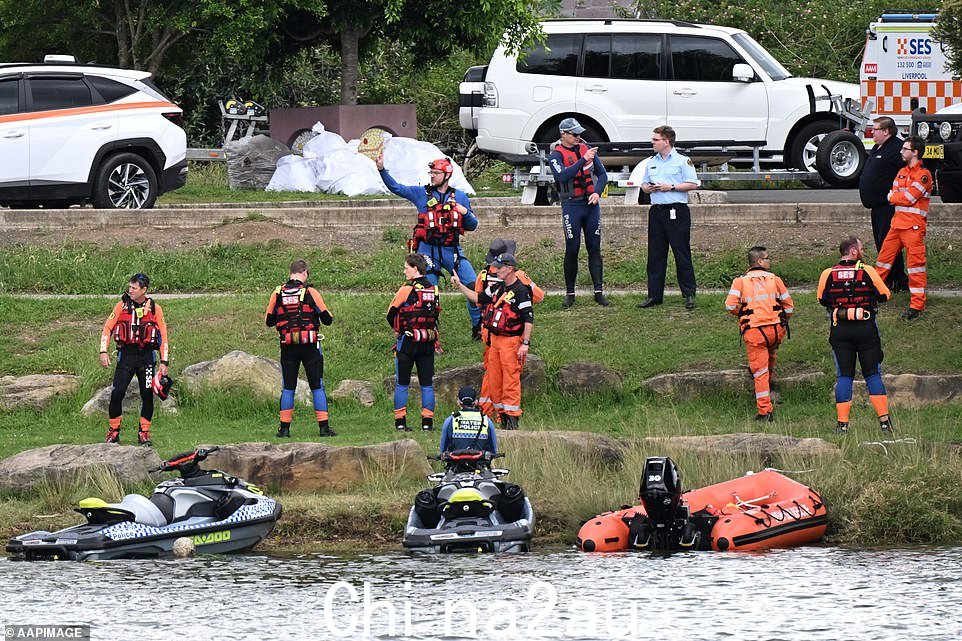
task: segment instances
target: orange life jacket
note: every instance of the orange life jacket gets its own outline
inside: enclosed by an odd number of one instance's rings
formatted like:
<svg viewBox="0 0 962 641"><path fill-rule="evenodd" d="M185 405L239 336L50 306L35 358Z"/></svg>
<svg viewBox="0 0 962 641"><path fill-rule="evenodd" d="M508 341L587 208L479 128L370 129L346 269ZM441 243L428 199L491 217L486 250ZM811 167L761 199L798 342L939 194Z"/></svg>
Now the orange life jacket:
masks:
<svg viewBox="0 0 962 641"><path fill-rule="evenodd" d="M290 281L284 285L277 287L275 291L276 301L274 312L277 318L276 328L280 336L281 345L308 344L317 342L319 322L318 314L312 302L307 300L308 286L298 281Z"/></svg>
<svg viewBox="0 0 962 641"><path fill-rule="evenodd" d="M578 171L568 185L561 185L562 196L568 198L585 198L595 192L592 174L593 163L585 163L582 169ZM554 148L561 156L565 167L570 167L580 160L588 150L588 146L583 143L572 149L560 144Z"/></svg>
<svg viewBox="0 0 962 641"><path fill-rule="evenodd" d="M132 346L142 349L156 349L160 348L161 336L155 312L155 305L152 299L146 298L143 304L138 307L127 293L122 295L122 308L113 330L113 338L119 346Z"/></svg>
<svg viewBox="0 0 962 641"><path fill-rule="evenodd" d="M733 286L728 299L736 301L730 304L741 305L737 310L741 334L752 328L785 324L792 312L791 301L787 291L779 291L778 278L770 272L759 269L752 269L733 281Z"/></svg>
<svg viewBox="0 0 962 641"><path fill-rule="evenodd" d="M406 302L400 307L394 321L396 331L400 334L410 331L413 342L431 342L437 339L438 321L441 307L439 293L437 286L426 287L420 283L416 282L412 284L413 289Z"/></svg>
<svg viewBox="0 0 962 641"><path fill-rule="evenodd" d="M450 188L438 198L434 196L432 187L426 186L428 198L426 211L418 213L418 220L413 232L412 241L418 241L441 246L457 246L459 242L459 237L465 233L463 216L457 210L456 189Z"/></svg>
<svg viewBox="0 0 962 641"><path fill-rule="evenodd" d="M515 299L515 292L502 284L502 292L494 301L483 310L482 324L490 333L499 336L519 336L523 334L524 328L524 318L514 303Z"/></svg>
<svg viewBox="0 0 962 641"><path fill-rule="evenodd" d="M832 310L833 321L842 320L869 320L878 309L878 292L871 278L864 268L861 261L854 262L848 261L839 264L831 268L825 287L823 298L827 300L827 307Z"/></svg>

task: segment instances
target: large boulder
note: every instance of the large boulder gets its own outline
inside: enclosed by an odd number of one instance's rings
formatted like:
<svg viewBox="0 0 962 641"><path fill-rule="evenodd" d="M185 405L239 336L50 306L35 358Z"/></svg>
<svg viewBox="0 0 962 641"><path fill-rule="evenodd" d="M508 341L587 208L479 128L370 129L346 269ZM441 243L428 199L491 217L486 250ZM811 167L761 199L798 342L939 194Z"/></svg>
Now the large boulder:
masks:
<svg viewBox="0 0 962 641"><path fill-rule="evenodd" d="M158 467L161 461L153 449L136 446L121 446L109 444L71 445L60 444L25 451L0 461L0 490L18 492L29 490L46 481L82 482L85 477L107 469L123 483L137 483L149 478L148 470Z"/></svg>
<svg viewBox="0 0 962 641"><path fill-rule="evenodd" d="M107 414L112 390L112 385L99 389L84 405L81 410L82 414L89 416L101 414ZM140 395L138 382L135 376L129 384L122 403L123 412L139 411L140 405ZM176 398L172 393L165 401L155 397L154 408L162 412L178 413L178 406Z"/></svg>
<svg viewBox="0 0 962 641"><path fill-rule="evenodd" d="M442 403L455 403L458 389L465 386L471 386L480 392L480 388L484 370L482 362L472 365L462 366L439 371L435 373L433 384L436 398ZM522 396L539 394L545 392L547 385L547 376L543 359L529 353L521 376ZM419 386L414 372L409 390L409 405L419 402ZM384 381L384 387L389 397L393 397L395 386L395 376L389 376Z"/></svg>
<svg viewBox="0 0 962 641"><path fill-rule="evenodd" d="M621 463L625 446L623 442L610 436L592 432L568 431L522 431L509 431L501 430L497 431L498 447L508 457L520 455L528 456L544 454L549 451L565 450L574 460L584 460L613 466Z"/></svg>
<svg viewBox="0 0 962 641"><path fill-rule="evenodd" d="M927 375L901 374L895 375L887 374L882 376L888 398L892 404L904 407L916 407L934 404L962 401L962 375ZM866 386L864 380L857 380L855 384L855 398L867 398Z"/></svg>
<svg viewBox="0 0 962 641"><path fill-rule="evenodd" d="M377 481L377 477L382 476L393 482L400 478L422 479L432 471L421 447L414 440L407 439L366 446L333 446L316 443L241 443L222 446L206 460L206 465L274 490L289 491L343 490L366 480Z"/></svg>
<svg viewBox="0 0 962 641"><path fill-rule="evenodd" d="M232 391L243 394L252 394L258 398L269 399L279 399L282 389L282 382L280 364L272 359L235 350L215 360L201 362L187 367L182 372L183 383L193 390L207 388ZM298 403L311 404L311 395L307 382L299 378L295 398Z"/></svg>
<svg viewBox="0 0 962 641"><path fill-rule="evenodd" d="M352 380L346 379L341 381L333 391L329 392L328 396L332 400L353 400L365 407L373 407L375 403L375 397L374 386L370 381Z"/></svg>
<svg viewBox="0 0 962 641"><path fill-rule="evenodd" d="M708 394L747 391L753 389L751 372L746 367L741 369L696 371L662 374L646 380L643 385L652 392L658 394L669 395L679 400L685 400ZM777 373L774 379L774 388L784 390L818 383L825 378L825 374L820 372L801 372L782 376Z"/></svg>
<svg viewBox="0 0 962 641"><path fill-rule="evenodd" d="M839 448L834 444L819 438L801 438L785 435L762 433L735 433L718 435L694 436L644 437L638 441L645 450L662 448L679 449L708 454L733 454L758 455L768 458L779 455L819 456L839 454Z"/></svg>
<svg viewBox="0 0 962 641"><path fill-rule="evenodd" d="M587 362L570 363L562 367L558 372L556 379L559 389L563 394L576 395L609 390L618 390L621 386L622 380L620 375L612 370L600 364Z"/></svg>
<svg viewBox="0 0 962 641"><path fill-rule="evenodd" d="M59 396L69 395L76 391L80 383L79 377L71 375L43 375L38 374L17 377L11 376L0 377L0 408L8 410L23 407L42 409Z"/></svg>

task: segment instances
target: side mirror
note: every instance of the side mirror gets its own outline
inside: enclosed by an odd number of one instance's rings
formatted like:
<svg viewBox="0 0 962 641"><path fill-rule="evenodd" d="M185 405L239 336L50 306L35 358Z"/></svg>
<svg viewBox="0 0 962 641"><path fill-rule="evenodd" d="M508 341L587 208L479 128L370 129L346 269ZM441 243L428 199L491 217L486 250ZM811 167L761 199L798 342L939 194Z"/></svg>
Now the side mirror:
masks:
<svg viewBox="0 0 962 641"><path fill-rule="evenodd" d="M732 79L737 82L741 82L745 83L752 82L755 78L755 73L749 65L744 63L738 63L733 66L732 73Z"/></svg>

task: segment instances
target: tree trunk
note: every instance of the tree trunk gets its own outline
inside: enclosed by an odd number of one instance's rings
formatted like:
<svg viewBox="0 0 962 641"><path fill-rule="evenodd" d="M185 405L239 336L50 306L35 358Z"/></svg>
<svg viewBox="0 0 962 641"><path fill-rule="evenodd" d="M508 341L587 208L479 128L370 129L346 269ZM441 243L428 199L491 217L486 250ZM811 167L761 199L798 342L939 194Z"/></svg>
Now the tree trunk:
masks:
<svg viewBox="0 0 962 641"><path fill-rule="evenodd" d="M344 26L340 31L342 72L341 73L341 104L348 105L356 105L358 96L357 84L359 65L359 45L362 29L356 25Z"/></svg>

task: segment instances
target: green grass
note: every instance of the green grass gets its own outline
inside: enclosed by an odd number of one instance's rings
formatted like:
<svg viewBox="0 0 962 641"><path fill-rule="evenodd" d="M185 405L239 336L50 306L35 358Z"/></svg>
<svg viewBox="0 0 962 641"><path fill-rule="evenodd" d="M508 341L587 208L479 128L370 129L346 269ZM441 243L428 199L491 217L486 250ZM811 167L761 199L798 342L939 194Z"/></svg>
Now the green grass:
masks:
<svg viewBox="0 0 962 641"><path fill-rule="evenodd" d="M139 271L151 275L154 292L261 292L286 275L283 270L293 259L306 258L312 266L312 279L321 291L340 290L394 292L400 283L400 263L410 228L394 226L386 228L360 251L339 244L295 246L277 239L263 244L214 244L159 252L148 245L102 247L88 243L70 243L54 246L16 244L0 247L0 292L46 292L64 294L102 294L120 290L131 273ZM641 288L646 280L646 253L641 242L617 237L605 249L605 283L610 288ZM519 240L523 268L542 286L558 289L563 286L561 239L546 238L535 241ZM790 287L800 285L813 288L822 270L831 264L831 249L814 245L801 247L777 256L775 270ZM701 289L727 289L734 277L744 272L744 252L740 249L696 250L693 254L697 281ZM950 238L935 238L928 243L929 285L935 287L962 286L962 248ZM465 254L476 268L484 264L485 243L465 242ZM669 288L675 284L675 268L670 260L667 273ZM590 287L587 269L580 269L579 284Z"/></svg>

